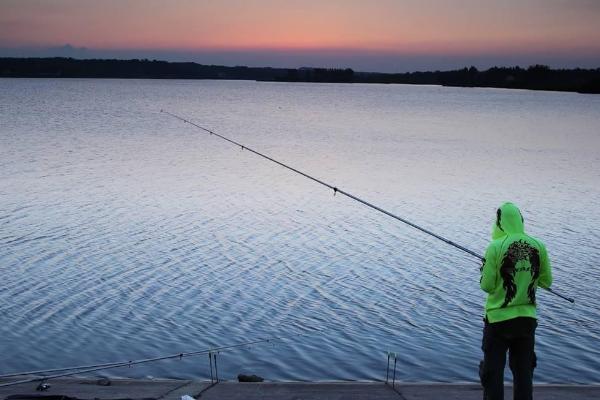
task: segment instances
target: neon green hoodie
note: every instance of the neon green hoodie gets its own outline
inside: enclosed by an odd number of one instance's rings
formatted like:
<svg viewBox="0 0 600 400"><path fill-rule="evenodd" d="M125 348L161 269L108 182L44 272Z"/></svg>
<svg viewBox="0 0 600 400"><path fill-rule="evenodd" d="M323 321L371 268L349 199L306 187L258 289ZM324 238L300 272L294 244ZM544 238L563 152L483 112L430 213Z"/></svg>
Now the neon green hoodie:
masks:
<svg viewBox="0 0 600 400"><path fill-rule="evenodd" d="M492 232L492 240L487 249L481 270L480 286L488 295L485 307L485 315L490 323L498 322L519 317L529 317L536 318L536 287L549 288L552 282L551 268L546 249L541 241L525 234L523 220L520 210L513 203L504 203L497 211L497 217Z"/></svg>

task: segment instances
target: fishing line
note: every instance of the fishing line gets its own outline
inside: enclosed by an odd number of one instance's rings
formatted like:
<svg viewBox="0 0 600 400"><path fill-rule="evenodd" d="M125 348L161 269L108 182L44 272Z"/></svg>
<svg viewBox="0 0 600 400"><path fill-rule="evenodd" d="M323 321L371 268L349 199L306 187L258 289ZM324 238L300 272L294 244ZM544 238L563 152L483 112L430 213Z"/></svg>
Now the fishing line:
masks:
<svg viewBox="0 0 600 400"><path fill-rule="evenodd" d="M226 137L180 116L161 109L160 112L171 116L185 123L187 123L209 134L235 145L256 155L281 166L332 190L335 196L338 193L369 207L439 240L479 259L480 261L484 262L484 257L476 252L416 224L406 219L392 213L382 208L328 183L264 154L236 141ZM549 292L574 304L574 299L561 294L550 288L544 288Z"/></svg>
<svg viewBox="0 0 600 400"><path fill-rule="evenodd" d="M297 333L289 335L273 337L240 343L232 345L217 347L189 352L185 352L150 358L118 362L69 367L23 372L0 375L0 379L18 376L37 375L53 372L62 372L58 374L41 376L39 377L4 383L0 384L0 387L3 387L52 379L97 371L148 363L171 359L179 359L212 353L226 352L258 344L268 343L290 339L301 336L306 336L315 332L321 332L321 330L316 328L310 327L311 332L305 333Z"/></svg>

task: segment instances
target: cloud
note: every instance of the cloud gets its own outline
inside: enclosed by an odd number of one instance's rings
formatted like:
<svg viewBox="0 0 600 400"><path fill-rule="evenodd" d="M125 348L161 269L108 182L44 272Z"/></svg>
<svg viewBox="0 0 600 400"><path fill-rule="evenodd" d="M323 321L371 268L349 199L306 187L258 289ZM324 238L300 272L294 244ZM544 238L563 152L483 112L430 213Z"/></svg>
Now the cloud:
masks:
<svg viewBox="0 0 600 400"><path fill-rule="evenodd" d="M0 57L66 57L83 59L96 57L95 51L90 51L84 47L74 47L69 44L61 46L39 47L41 46L21 47L0 47Z"/></svg>

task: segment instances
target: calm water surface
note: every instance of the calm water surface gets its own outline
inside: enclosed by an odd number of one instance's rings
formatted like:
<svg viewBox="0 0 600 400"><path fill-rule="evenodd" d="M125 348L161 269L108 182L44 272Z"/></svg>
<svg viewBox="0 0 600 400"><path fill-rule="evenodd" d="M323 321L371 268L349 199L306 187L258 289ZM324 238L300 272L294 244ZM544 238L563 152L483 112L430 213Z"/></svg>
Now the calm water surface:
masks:
<svg viewBox="0 0 600 400"><path fill-rule="evenodd" d="M273 380L383 379L387 350L399 353L398 379L408 381L477 381L484 296L479 289L478 260L298 176L158 112L167 109L263 151L482 253L486 245L497 205L511 199L522 208L528 232L546 242L553 262L556 288L578 299L574 306L546 293L539 293L538 382L600 382L600 232L600 96L563 93L387 85L292 84L214 81L80 80L5 80L0 82L0 373L140 358L223 345L320 328L321 333L220 355L220 375L229 380L239 373L255 373ZM111 376L209 377L208 361L203 357L105 372Z"/></svg>

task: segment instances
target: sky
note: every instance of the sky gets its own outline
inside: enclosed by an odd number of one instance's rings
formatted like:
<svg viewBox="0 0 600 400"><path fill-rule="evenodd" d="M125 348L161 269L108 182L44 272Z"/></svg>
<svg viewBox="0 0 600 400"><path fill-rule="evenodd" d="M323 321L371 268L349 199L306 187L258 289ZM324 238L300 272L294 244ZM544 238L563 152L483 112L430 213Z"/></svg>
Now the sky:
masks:
<svg viewBox="0 0 600 400"><path fill-rule="evenodd" d="M192 61L209 64L290 67L314 66L331 67L348 67L363 71L400 72L419 70L450 69L473 65L479 67L545 64L555 67L600 68L600 0L319 0L4 0L0 0L0 56L69 56L77 58L144 58L174 61Z"/></svg>

